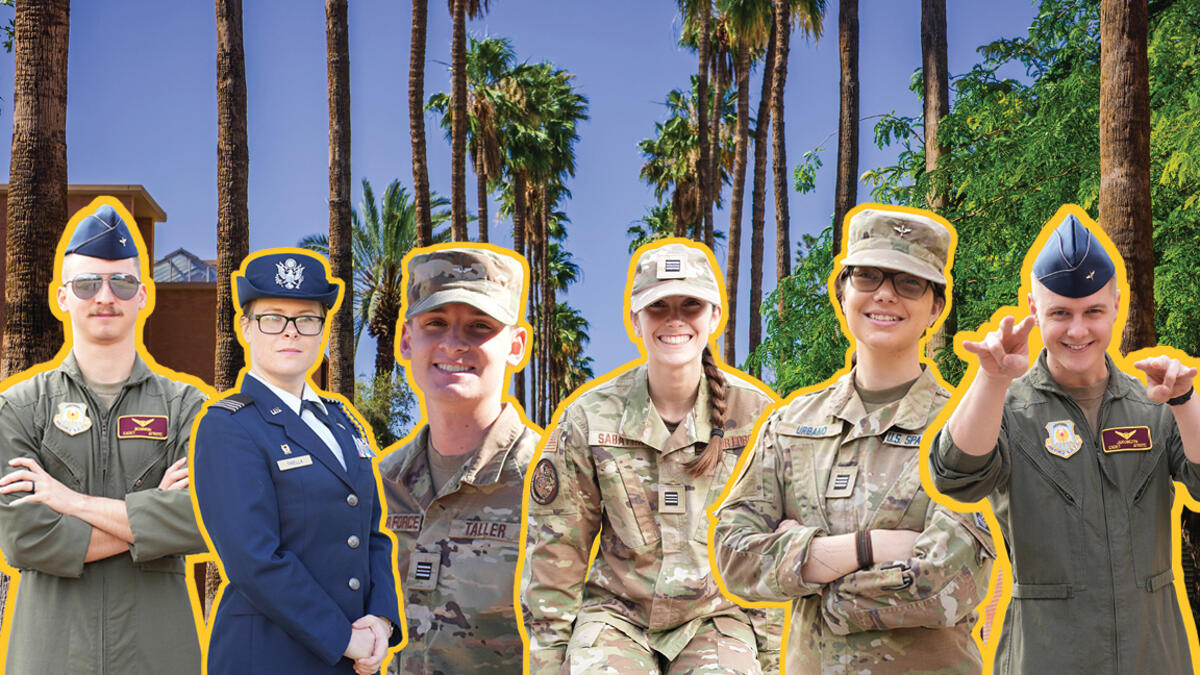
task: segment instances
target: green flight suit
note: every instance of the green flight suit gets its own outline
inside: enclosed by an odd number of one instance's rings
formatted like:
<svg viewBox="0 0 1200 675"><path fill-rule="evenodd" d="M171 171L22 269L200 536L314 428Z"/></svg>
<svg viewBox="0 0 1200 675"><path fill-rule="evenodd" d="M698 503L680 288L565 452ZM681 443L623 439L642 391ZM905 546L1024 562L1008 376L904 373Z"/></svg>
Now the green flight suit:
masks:
<svg viewBox="0 0 1200 675"><path fill-rule="evenodd" d="M1000 435L994 451L984 456L969 456L956 447L945 428L938 433L930 458L936 489L964 503L988 498L994 510L1012 562L1014 582L996 656L995 673L1144 673L1163 674L1193 671L1174 586L1171 559L1174 481L1180 481L1195 495L1200 494L1200 466L1188 461L1170 407L1148 401L1143 383L1121 371L1106 357L1109 375L1094 432L1080 407L1060 388L1048 371L1044 351L1033 368L1008 386Z"/></svg>
<svg viewBox="0 0 1200 675"><path fill-rule="evenodd" d="M0 393L0 471L9 472L8 460L29 456L65 486L80 493L124 500L134 541L127 552L85 564L92 526L77 517L62 515L39 503L9 504L28 492L0 495L0 547L8 563L21 571L6 656L6 673L85 674L177 674L201 672L197 630L185 580L185 555L207 550L195 520L189 490L157 490L167 467L187 454L192 422L206 399L198 389L151 372L139 356L129 378L109 411L86 387L72 351L59 367L39 374Z"/></svg>

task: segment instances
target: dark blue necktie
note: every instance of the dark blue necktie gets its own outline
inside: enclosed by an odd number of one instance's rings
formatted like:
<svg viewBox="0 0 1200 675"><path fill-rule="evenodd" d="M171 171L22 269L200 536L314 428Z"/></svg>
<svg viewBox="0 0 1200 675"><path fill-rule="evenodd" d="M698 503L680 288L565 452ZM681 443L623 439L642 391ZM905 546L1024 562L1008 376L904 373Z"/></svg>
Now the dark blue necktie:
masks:
<svg viewBox="0 0 1200 675"><path fill-rule="evenodd" d="M303 400L301 408L302 412L306 410L312 413L333 435L341 450L343 467L348 467L350 452L357 452L353 439L345 428L331 419L322 406L311 400Z"/></svg>

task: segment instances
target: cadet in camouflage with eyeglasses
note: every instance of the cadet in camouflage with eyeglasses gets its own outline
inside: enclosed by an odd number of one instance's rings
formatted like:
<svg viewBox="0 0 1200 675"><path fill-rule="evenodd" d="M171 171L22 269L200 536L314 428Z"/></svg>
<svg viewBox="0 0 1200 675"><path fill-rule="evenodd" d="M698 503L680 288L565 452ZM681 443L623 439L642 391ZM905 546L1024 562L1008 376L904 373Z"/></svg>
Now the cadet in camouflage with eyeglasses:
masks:
<svg viewBox="0 0 1200 675"><path fill-rule="evenodd" d="M795 397L768 417L754 442L749 462L719 510L713 541L717 566L730 591L749 601L793 601L787 653L787 673L973 673L981 671L981 656L970 633L978 618L975 608L985 593L994 552L982 519L952 512L932 502L920 483L917 455L923 432L949 399L922 353L923 336L943 315L952 235L939 221L905 211L861 207L848 220L848 247L835 283L835 294L856 350L853 368L820 390Z"/></svg>
<svg viewBox="0 0 1200 675"><path fill-rule="evenodd" d="M758 416L773 399L761 386L717 365L708 342L720 327L724 298L709 251L696 244L669 243L640 248L630 280L629 316L634 334L643 341L645 361L624 367L573 399L551 432L531 477L522 606L529 639L530 673L754 673L777 672L783 616L780 610L743 610L718 591L707 556L707 509L719 495ZM589 571L589 554L599 534L599 550Z"/></svg>
<svg viewBox="0 0 1200 675"><path fill-rule="evenodd" d="M399 353L424 404L425 424L405 442L388 450L380 465L388 508L387 525L398 539L398 575L404 590L409 642L391 663L388 673L422 674L521 673L522 645L513 603L524 478L540 435L514 401L503 401L510 369L523 363L528 333L523 320L525 264L516 254L493 247L419 248L409 259L405 276L405 319L400 328Z"/></svg>

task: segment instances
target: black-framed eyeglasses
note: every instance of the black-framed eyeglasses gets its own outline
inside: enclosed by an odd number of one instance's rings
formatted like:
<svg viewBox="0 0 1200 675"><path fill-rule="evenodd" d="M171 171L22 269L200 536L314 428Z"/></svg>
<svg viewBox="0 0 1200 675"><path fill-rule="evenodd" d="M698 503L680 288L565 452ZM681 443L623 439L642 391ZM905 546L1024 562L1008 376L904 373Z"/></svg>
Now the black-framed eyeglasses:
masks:
<svg viewBox="0 0 1200 675"><path fill-rule="evenodd" d="M88 300L96 296L106 280L113 295L120 300L127 301L135 297L141 284L137 276L126 273L105 274L86 273L78 275L72 279L63 282L63 286L69 286L76 297L82 300Z"/></svg>
<svg viewBox="0 0 1200 675"><path fill-rule="evenodd" d="M288 323L292 323L299 334L303 336L313 336L321 334L325 318L323 316L305 315L291 317L278 314L255 314L247 317L256 321L259 331L265 334L279 334L285 331Z"/></svg>
<svg viewBox="0 0 1200 675"><path fill-rule="evenodd" d="M886 271L872 267L854 267L850 273L850 282L855 289L861 292L872 292L880 288L885 279L891 279L893 288L898 295L905 298L914 300L919 299L924 295L931 282L927 280L905 272L895 271Z"/></svg>

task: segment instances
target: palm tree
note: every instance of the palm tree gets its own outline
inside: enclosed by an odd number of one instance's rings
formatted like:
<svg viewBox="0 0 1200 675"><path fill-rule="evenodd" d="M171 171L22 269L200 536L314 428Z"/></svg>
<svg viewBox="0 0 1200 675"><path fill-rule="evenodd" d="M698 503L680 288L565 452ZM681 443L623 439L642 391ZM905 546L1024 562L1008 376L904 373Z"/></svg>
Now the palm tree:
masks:
<svg viewBox="0 0 1200 675"><path fill-rule="evenodd" d="M249 253L248 230L248 157L245 66L243 41L241 0L216 0L218 137L217 188L218 195L217 234L217 268L218 272L216 306L217 315L214 384L218 392L232 388L243 365L243 351L236 338L231 284L231 275ZM205 586L206 608L210 609L220 582L220 576L215 564L206 565Z"/></svg>
<svg viewBox="0 0 1200 675"><path fill-rule="evenodd" d="M488 10L489 0L448 0L452 21L452 131L451 145L452 151L452 236L454 240L463 241L468 240L465 189L465 165L468 105L466 87L466 47L465 18L477 19Z"/></svg>
<svg viewBox="0 0 1200 675"><path fill-rule="evenodd" d="M326 0L327 71L329 110L329 188L329 256L332 274L337 278L350 279L352 274L352 250L350 191L351 172L350 82L347 9L347 0ZM332 317L329 350L329 388L352 400L355 391L353 323L353 297L351 289L339 311Z"/></svg>
<svg viewBox="0 0 1200 675"><path fill-rule="evenodd" d="M67 168L65 128L67 96L67 72L70 0L17 3L13 24L15 56L13 131L9 186L7 201L5 321L0 376L6 377L52 357L62 344L62 327L46 302L46 291L54 275L53 264L55 249L67 220Z"/></svg>
<svg viewBox="0 0 1200 675"><path fill-rule="evenodd" d="M1157 344L1154 322L1154 266L1150 176L1150 120L1147 42L1148 28L1148 9L1146 1L1100 0L1101 81L1100 86L1100 224L1110 236L1125 261L1130 289L1129 316L1122 335L1121 350L1125 353Z"/></svg>
<svg viewBox="0 0 1200 675"><path fill-rule="evenodd" d="M501 132L505 123L502 116L506 109L502 85L510 74L515 60L515 53L509 40L500 38L477 40L471 38L466 57L468 111L467 118L467 143L477 180L477 190L479 241L488 242L488 199L490 192L490 181L498 180L503 169ZM451 96L443 92L430 97L428 108L442 114L441 124L449 136L453 127Z"/></svg>
<svg viewBox="0 0 1200 675"><path fill-rule="evenodd" d="M717 178L722 163L720 149L723 136L732 138L733 134L729 132L727 123L722 133L722 124L724 117L722 110L728 94L731 75L734 71L733 54L727 13L722 11L713 17L711 40L711 68L715 85L714 105L710 111L710 135L709 166L706 173L708 193L706 200L706 205L718 205L721 201L722 186L725 181ZM704 243L712 250L716 238L711 206L705 206ZM730 165L732 169L732 155Z"/></svg>
<svg viewBox="0 0 1200 675"><path fill-rule="evenodd" d="M925 170L927 174L935 171L940 160L949 150L939 135L940 120L949 112L948 68L945 0L921 0L921 37L923 81ZM926 350L931 360L947 346L946 336L955 332L956 319L952 302L948 316L926 343ZM945 190L937 189L933 180L926 197L927 208L936 211L942 211L947 203Z"/></svg>
<svg viewBox="0 0 1200 675"><path fill-rule="evenodd" d="M770 120L770 93L774 76L777 45L776 35L777 27L773 19L773 5L763 8L771 11L770 30L763 67L758 113L755 122L754 147L754 168L752 194L751 227L751 279L749 303L748 352L752 353L761 342L761 314L765 213L765 196L767 145ZM752 367L752 372L756 377L761 372L756 362Z"/></svg>
<svg viewBox="0 0 1200 675"><path fill-rule="evenodd" d="M363 200L360 206L361 216L356 212L351 212L353 291L357 303L353 310L354 322L353 339L356 344L364 328L376 341L375 376L389 375L395 367L395 342L397 325L404 292L402 281L404 257L417 245L418 233L415 202L397 178L386 189L378 206L369 180L362 179ZM435 228L449 220L448 201L433 194L431 200L432 224ZM326 255L329 249L329 239L324 235L310 235L300 240L300 246ZM434 242L449 240L449 232L443 227L434 231Z"/></svg>
<svg viewBox="0 0 1200 675"><path fill-rule="evenodd" d="M554 306L552 325L553 329L551 367L553 388L550 397L549 406L552 411L561 400L568 396L576 389L592 379L594 375L591 367L592 359L583 355L584 348L590 339L588 332L589 323L578 310L565 303L558 303Z"/></svg>
<svg viewBox="0 0 1200 675"><path fill-rule="evenodd" d="M859 78L858 73L859 43L858 0L839 0L840 107L833 235L833 245L836 250L841 244L844 217L857 201L858 132L859 102Z"/></svg>
<svg viewBox="0 0 1200 675"><path fill-rule="evenodd" d="M685 35L687 31L686 24L699 22L695 29L698 56L697 91L696 101L705 102L709 101L708 80L711 47L712 15L712 0L681 0L680 5L685 15ZM704 110L700 110L697 116L697 140L699 147L696 175L697 188L695 195L697 202L695 207L700 221L700 226L693 236L698 240L704 241L704 233L712 229L712 202L709 198L711 191L709 185L712 174L710 161L709 128L708 116Z"/></svg>
<svg viewBox="0 0 1200 675"><path fill-rule="evenodd" d="M418 231L418 246L425 246L432 243L432 226L424 118L424 73L427 24L427 0L412 0L412 16L408 97L415 209Z"/></svg>

